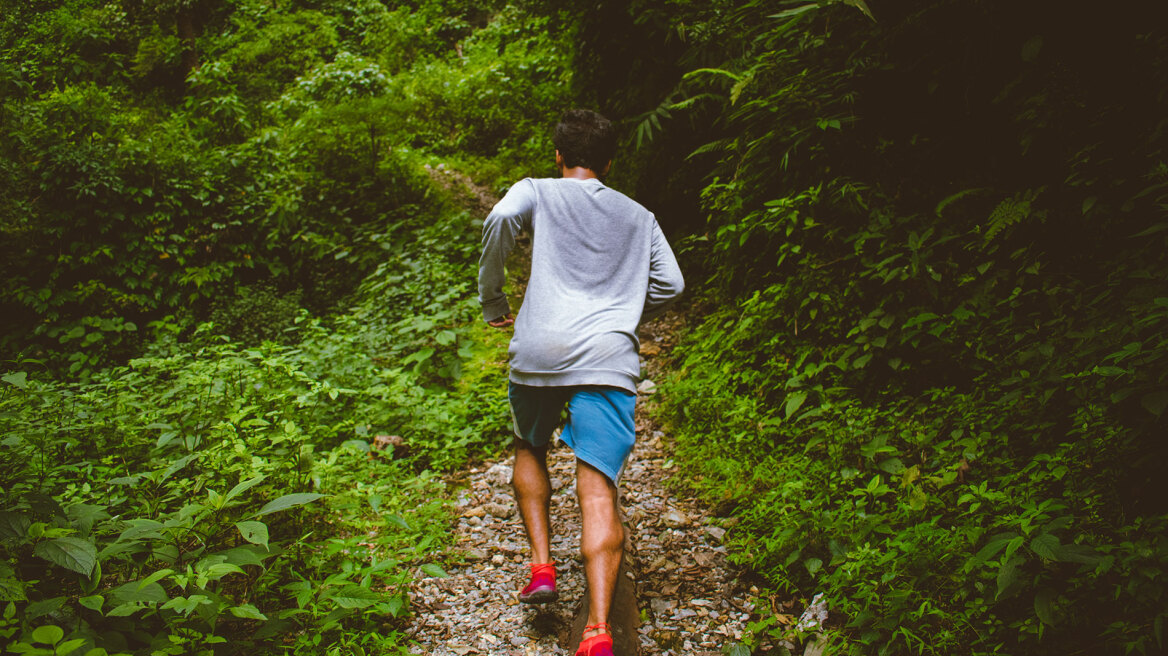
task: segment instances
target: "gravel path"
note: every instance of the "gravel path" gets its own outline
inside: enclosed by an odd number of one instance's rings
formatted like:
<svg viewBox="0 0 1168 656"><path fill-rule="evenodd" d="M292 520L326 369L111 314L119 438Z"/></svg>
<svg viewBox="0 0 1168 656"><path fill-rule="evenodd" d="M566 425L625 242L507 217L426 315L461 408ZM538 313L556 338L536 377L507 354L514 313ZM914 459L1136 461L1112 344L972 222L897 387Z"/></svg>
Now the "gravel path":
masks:
<svg viewBox="0 0 1168 656"><path fill-rule="evenodd" d="M510 461L487 463L464 472L456 504L462 513L452 528L457 536L455 551L464 555L463 564L448 569L449 578L426 578L415 581L412 592L416 623L414 654L445 656L488 654L500 656L571 655L575 644L567 644L570 625L584 595L584 576L579 551L580 520L575 495L574 458L569 448L557 444L548 456L552 482L552 554L558 566L559 601L541 608L518 604L517 590L526 583L528 555L526 540L510 487ZM632 536L632 573L637 583L642 620L640 635L641 655L716 655L739 638L753 610L735 569L727 564L721 541L725 532L704 510L688 500L674 497L662 482L669 466L668 438L643 414L647 389L638 405L638 441L620 484L623 510ZM649 359L649 372L654 373L653 356L669 347L673 337L666 319L643 328L643 352Z"/></svg>

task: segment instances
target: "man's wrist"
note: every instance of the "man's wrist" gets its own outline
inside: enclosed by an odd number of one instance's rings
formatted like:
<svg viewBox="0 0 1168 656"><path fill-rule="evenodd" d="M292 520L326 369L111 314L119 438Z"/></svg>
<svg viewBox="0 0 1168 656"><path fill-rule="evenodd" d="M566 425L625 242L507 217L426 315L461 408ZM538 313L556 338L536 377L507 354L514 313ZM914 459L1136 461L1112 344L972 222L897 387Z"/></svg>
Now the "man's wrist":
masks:
<svg viewBox="0 0 1168 656"><path fill-rule="evenodd" d="M487 322L490 326L498 328L506 327L512 325L514 322L509 313L507 313Z"/></svg>

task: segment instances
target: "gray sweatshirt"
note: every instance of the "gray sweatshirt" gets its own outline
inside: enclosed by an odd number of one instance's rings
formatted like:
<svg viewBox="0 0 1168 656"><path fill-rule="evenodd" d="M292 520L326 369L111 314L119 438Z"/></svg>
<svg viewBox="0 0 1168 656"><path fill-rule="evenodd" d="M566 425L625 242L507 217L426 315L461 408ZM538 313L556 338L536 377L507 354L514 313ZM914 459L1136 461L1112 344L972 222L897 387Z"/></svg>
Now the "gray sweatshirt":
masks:
<svg viewBox="0 0 1168 656"><path fill-rule="evenodd" d="M484 320L493 320L511 311L503 289L505 259L521 230L532 235L531 274L510 345L510 379L516 383L537 386L604 385L634 391L640 371L636 330L641 321L660 311L683 292L684 282L676 260L653 214L628 197L594 179L525 179L517 183L495 206L484 223L478 284Z"/></svg>

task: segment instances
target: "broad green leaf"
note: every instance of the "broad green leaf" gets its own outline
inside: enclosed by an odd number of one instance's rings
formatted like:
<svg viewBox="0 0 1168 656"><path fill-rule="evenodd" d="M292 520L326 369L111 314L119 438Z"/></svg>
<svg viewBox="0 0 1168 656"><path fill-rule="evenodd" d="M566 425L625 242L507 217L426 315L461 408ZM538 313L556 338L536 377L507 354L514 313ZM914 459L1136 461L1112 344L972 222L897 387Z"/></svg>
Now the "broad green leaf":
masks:
<svg viewBox="0 0 1168 656"><path fill-rule="evenodd" d="M804 560L803 563L809 574L813 576L822 568L823 563L821 559L812 557Z"/></svg>
<svg viewBox="0 0 1168 656"><path fill-rule="evenodd" d="M84 638L77 638L58 644L55 649L55 656L68 656L88 641Z"/></svg>
<svg viewBox="0 0 1168 656"><path fill-rule="evenodd" d="M751 656L751 650L745 645L741 643L736 643L727 650L727 656Z"/></svg>
<svg viewBox="0 0 1168 656"><path fill-rule="evenodd" d="M62 640L64 636L64 630L54 625L46 625L37 628L32 633L32 637L33 641L43 644L54 645Z"/></svg>
<svg viewBox="0 0 1168 656"><path fill-rule="evenodd" d="M1017 559L1009 559L1001 565L996 579L997 587L996 598L1000 599L1004 593L1008 591L1019 579L1018 567L1022 562Z"/></svg>
<svg viewBox="0 0 1168 656"><path fill-rule="evenodd" d="M401 528L406 530L410 530L410 527L406 520L400 516L396 514L391 514L386 516L386 520L391 523Z"/></svg>
<svg viewBox="0 0 1168 656"><path fill-rule="evenodd" d="M101 609L104 604L104 597L100 595L93 595L82 597L77 601L84 607L97 612L101 612Z"/></svg>
<svg viewBox="0 0 1168 656"><path fill-rule="evenodd" d="M336 625L341 620L353 614L355 609L351 608L338 608L333 610L323 617L317 620L318 629L322 631L326 631Z"/></svg>
<svg viewBox="0 0 1168 656"><path fill-rule="evenodd" d="M1094 565L1100 562L1101 558L1098 552L1086 545L1078 544L1069 544L1060 546L1058 554L1063 562L1074 562L1089 565Z"/></svg>
<svg viewBox="0 0 1168 656"><path fill-rule="evenodd" d="M36 555L55 564L88 577L93 572L97 559L97 550L93 542L77 537L62 537L40 542L33 548Z"/></svg>
<svg viewBox="0 0 1168 656"><path fill-rule="evenodd" d="M359 453L363 453L367 454L371 452L371 448L369 444L366 440L358 439L352 439L342 443L343 447L349 448Z"/></svg>
<svg viewBox="0 0 1168 656"><path fill-rule="evenodd" d="M168 600L168 596L162 586L157 583L153 583L140 587L138 581L132 581L113 589L110 594L117 600L124 603L162 603Z"/></svg>
<svg viewBox="0 0 1168 656"><path fill-rule="evenodd" d="M239 495L263 481L265 477L264 478L263 474L241 482L232 488L226 495L223 502L225 505Z"/></svg>
<svg viewBox="0 0 1168 656"><path fill-rule="evenodd" d="M787 396L787 400L784 411L785 417L789 419L804 403L809 395L805 392L795 392Z"/></svg>
<svg viewBox="0 0 1168 656"><path fill-rule="evenodd" d="M163 524L155 520L147 519L132 519L125 522L131 526L121 533L118 538L117 542L130 541L140 538L161 538L160 530L164 528Z"/></svg>
<svg viewBox="0 0 1168 656"><path fill-rule="evenodd" d="M1055 592L1049 588L1043 588L1036 594L1034 602L1034 608L1037 616L1043 624L1053 626L1056 624L1053 610L1053 601L1055 597Z"/></svg>
<svg viewBox="0 0 1168 656"><path fill-rule="evenodd" d="M1036 554L1045 559L1053 561L1057 561L1061 560L1060 554L1061 548L1060 542L1058 538L1052 534L1048 533L1042 533L1030 541L1030 549Z"/></svg>
<svg viewBox="0 0 1168 656"><path fill-rule="evenodd" d="M285 510L292 507L309 503L325 496L317 493L296 493L282 496L268 503L259 511L251 516L257 517Z"/></svg>
<svg viewBox="0 0 1168 656"><path fill-rule="evenodd" d="M445 578L449 576L441 567L436 564L430 563L426 563L421 566L421 570L428 576L438 578Z"/></svg>
<svg viewBox="0 0 1168 656"><path fill-rule="evenodd" d="M178 431L169 430L161 432L156 442L155 447L157 450L162 448L180 436Z"/></svg>
<svg viewBox="0 0 1168 656"><path fill-rule="evenodd" d="M11 539L24 541L28 535L28 530L31 525L31 521L26 513L11 511L0 511L0 539Z"/></svg>
<svg viewBox="0 0 1168 656"><path fill-rule="evenodd" d="M258 552L259 547L251 545L233 548L220 553L225 557L225 562L237 565L241 567L247 565L263 566L263 561L262 557L269 554L262 554Z"/></svg>
<svg viewBox="0 0 1168 656"><path fill-rule="evenodd" d="M235 607L229 608L229 612L236 617L246 619L265 620L269 619L252 604L243 604Z"/></svg>
<svg viewBox="0 0 1168 656"><path fill-rule="evenodd" d="M22 371L3 375L0 379L21 389L27 389L27 373Z"/></svg>
<svg viewBox="0 0 1168 656"><path fill-rule="evenodd" d="M1009 560L1016 551L1024 544L1025 540L1024 536L1017 536L1009 541L1002 561Z"/></svg>
<svg viewBox="0 0 1168 656"><path fill-rule="evenodd" d="M60 608L65 602L67 598L63 596L52 598L30 603L24 610L25 620L30 621L37 618L54 612Z"/></svg>
<svg viewBox="0 0 1168 656"><path fill-rule="evenodd" d="M906 329L912 328L922 324L940 318L937 314L930 312L924 312L909 319L904 323L903 328Z"/></svg>
<svg viewBox="0 0 1168 656"><path fill-rule="evenodd" d="M102 561L99 555L99 559L96 564L93 572L87 580L80 582L80 593L88 595L93 593L101 583L103 574L102 569Z"/></svg>
<svg viewBox="0 0 1168 656"><path fill-rule="evenodd" d="M435 349L427 347L411 354L402 360L402 364L407 364L415 362L421 363L431 358L435 354Z"/></svg>
<svg viewBox="0 0 1168 656"><path fill-rule="evenodd" d="M229 574L238 573L244 573L242 569L238 566L227 562L222 562L210 565L201 571L201 574L207 577L211 581L216 581Z"/></svg>
<svg viewBox="0 0 1168 656"><path fill-rule="evenodd" d="M125 602L114 608L105 615L108 617L127 617L132 615L146 607L142 604L137 602Z"/></svg>
<svg viewBox="0 0 1168 656"><path fill-rule="evenodd" d="M372 605L380 601L380 596L367 588L357 584L351 584L345 586L330 597L342 608L364 608Z"/></svg>
<svg viewBox="0 0 1168 656"><path fill-rule="evenodd" d="M259 521L250 520L239 522L235 524L244 539L249 542L267 547L269 538L269 534L267 525Z"/></svg>
<svg viewBox="0 0 1168 656"><path fill-rule="evenodd" d="M177 460L167 467L162 476L158 482L160 483L170 478L171 476L187 466L192 461L199 457L200 453L193 453Z"/></svg>
<svg viewBox="0 0 1168 656"><path fill-rule="evenodd" d="M967 564L966 571L970 571L975 567L979 566L995 556L999 552L1007 546L1010 542L1018 537L1014 534L1010 533L996 535L990 538L987 544L980 549L977 553Z"/></svg>
<svg viewBox="0 0 1168 656"><path fill-rule="evenodd" d="M915 487L909 492L909 506L911 510L918 511L922 510L928 505L928 496L922 489Z"/></svg>
<svg viewBox="0 0 1168 656"><path fill-rule="evenodd" d="M384 603L385 608L385 612L391 616L396 618L400 613L405 601L403 595L396 594Z"/></svg>
<svg viewBox="0 0 1168 656"><path fill-rule="evenodd" d="M140 590L151 584L156 582L174 573L174 570L168 568L164 568L153 573L138 583L138 589Z"/></svg>
<svg viewBox="0 0 1168 656"><path fill-rule="evenodd" d="M103 505L95 505L78 503L69 507L67 511L67 515L79 532L84 536L89 534L94 524L99 521L112 518L106 511L107 506Z"/></svg>
<svg viewBox="0 0 1168 656"><path fill-rule="evenodd" d="M203 605L210 604L213 602L205 595L195 594L188 597L177 597L173 598L164 604L161 608L176 610L184 615L188 615Z"/></svg>

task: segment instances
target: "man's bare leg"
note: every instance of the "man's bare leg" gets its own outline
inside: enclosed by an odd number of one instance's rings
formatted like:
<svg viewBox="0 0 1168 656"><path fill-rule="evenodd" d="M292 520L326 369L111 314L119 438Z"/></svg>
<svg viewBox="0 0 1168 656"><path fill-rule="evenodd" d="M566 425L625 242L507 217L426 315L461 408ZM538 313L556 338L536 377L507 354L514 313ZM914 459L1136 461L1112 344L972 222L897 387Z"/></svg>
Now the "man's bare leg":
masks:
<svg viewBox="0 0 1168 656"><path fill-rule="evenodd" d="M578 458L577 463L577 490L582 516L583 532L581 545L589 591L589 610L588 625L607 622L623 554L624 530L619 517L617 488L603 473ZM601 632L589 630L583 637L588 638Z"/></svg>
<svg viewBox="0 0 1168 656"><path fill-rule="evenodd" d="M547 446L537 448L516 437L515 442L515 460L513 471L512 484L531 548L533 558L532 562L536 564L550 563L550 526L549 511L551 490L549 476L546 463Z"/></svg>

